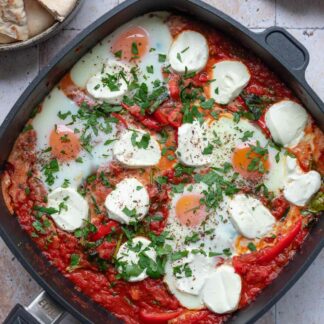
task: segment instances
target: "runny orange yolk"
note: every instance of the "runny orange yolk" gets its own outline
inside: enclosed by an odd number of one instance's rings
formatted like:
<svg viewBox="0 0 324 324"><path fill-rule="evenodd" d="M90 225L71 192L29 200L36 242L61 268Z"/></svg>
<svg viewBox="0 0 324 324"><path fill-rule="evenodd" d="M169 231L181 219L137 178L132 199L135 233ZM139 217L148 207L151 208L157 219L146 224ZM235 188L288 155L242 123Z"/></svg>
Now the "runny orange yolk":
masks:
<svg viewBox="0 0 324 324"><path fill-rule="evenodd" d="M263 174L269 170L269 163L267 154L263 155L257 154L259 153L254 152L250 146L244 146L240 147L236 147L234 151L232 157L232 162L234 170L239 173L245 178L249 180L257 180L261 178Z"/></svg>
<svg viewBox="0 0 324 324"><path fill-rule="evenodd" d="M49 144L51 148L51 152L54 157L63 162L72 160L76 158L79 154L81 147L79 139L77 135L70 129L64 125L57 125L57 127L51 131L49 140Z"/></svg>
<svg viewBox="0 0 324 324"><path fill-rule="evenodd" d="M202 196L197 194L188 194L184 195L177 201L175 211L176 209L176 216L181 224L187 226L192 227L200 225L206 217L206 207L200 203Z"/></svg>
<svg viewBox="0 0 324 324"><path fill-rule="evenodd" d="M146 54L148 50L149 42L149 36L147 32L144 28L137 26L132 26L118 36L115 40L112 45L112 52L117 56L119 55L115 53L121 52L121 59L129 61L132 59L136 59L140 58Z"/></svg>

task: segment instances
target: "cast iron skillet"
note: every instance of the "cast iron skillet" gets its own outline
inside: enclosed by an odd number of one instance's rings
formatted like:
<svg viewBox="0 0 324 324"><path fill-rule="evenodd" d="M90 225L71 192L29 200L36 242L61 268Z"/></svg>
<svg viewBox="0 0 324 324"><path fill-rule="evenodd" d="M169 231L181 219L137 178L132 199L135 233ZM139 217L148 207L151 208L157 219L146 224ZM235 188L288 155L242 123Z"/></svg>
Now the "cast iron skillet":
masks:
<svg viewBox="0 0 324 324"><path fill-rule="evenodd" d="M207 23L224 32L255 53L272 69L279 75L301 100L320 126L324 131L324 105L305 80L305 70L309 61L309 55L306 49L294 38L282 28L272 27L258 34L252 32L220 11L198 0L129 0L110 11L87 28L59 53L28 87L12 109L0 128L0 145L1 149L0 166L4 166L15 140L21 131L32 110L44 97L67 71L91 48L103 38L124 23L137 16L155 10L171 10L190 15ZM2 237L15 256L33 277L58 304L84 323L121 323L114 316L74 289L72 283L61 275L42 255L30 238L20 227L15 217L10 215L0 194L0 208L1 212L0 233ZM248 307L236 313L229 323L252 323L265 313L294 284L316 257L324 245L324 221L322 217L312 231L301 250L270 286L265 289L255 302Z"/></svg>

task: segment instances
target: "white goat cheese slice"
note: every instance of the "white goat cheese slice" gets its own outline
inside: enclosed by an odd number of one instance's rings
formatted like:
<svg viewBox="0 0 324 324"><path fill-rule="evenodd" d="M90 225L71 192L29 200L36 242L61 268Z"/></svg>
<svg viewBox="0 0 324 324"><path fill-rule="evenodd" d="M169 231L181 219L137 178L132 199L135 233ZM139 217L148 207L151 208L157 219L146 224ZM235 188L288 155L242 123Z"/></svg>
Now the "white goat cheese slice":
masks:
<svg viewBox="0 0 324 324"><path fill-rule="evenodd" d="M188 30L184 31L177 36L170 48L169 53L169 62L172 68L175 72L182 73L198 72L202 70L206 65L209 55L209 49L207 41L205 37L201 34L197 32Z"/></svg>
<svg viewBox="0 0 324 324"><path fill-rule="evenodd" d="M224 60L217 63L213 66L213 80L210 84L210 88L211 96L217 103L222 104L227 104L236 98L247 85L249 81L251 76L249 71L245 64L239 61L231 60Z"/></svg>
<svg viewBox="0 0 324 324"><path fill-rule="evenodd" d="M102 100L111 104L118 104L122 101L123 97L128 91L128 84L131 79L130 67L127 65L118 61L108 60L102 71L97 73L89 79L86 86L88 93L92 96L97 99Z"/></svg>
<svg viewBox="0 0 324 324"><path fill-rule="evenodd" d="M138 236L129 241L122 244L118 251L117 256L117 262L125 265L125 266L129 265L133 265L138 266L140 259L139 253L145 253L146 256L150 258L154 261L156 261L156 254L155 250L151 247L149 247L151 241L144 237ZM141 281L147 278L148 276L144 268L143 271L136 276L132 276L127 279L130 282L136 282ZM123 266L120 265L117 269L119 272L123 272Z"/></svg>
<svg viewBox="0 0 324 324"><path fill-rule="evenodd" d="M298 206L305 206L312 196L320 189L321 185L321 175L317 172L313 170L305 173L303 172L297 163L297 159L287 156L286 162L287 168L287 177L283 193L285 198L291 203Z"/></svg>
<svg viewBox="0 0 324 324"><path fill-rule="evenodd" d="M245 237L251 239L262 237L270 231L275 223L275 219L269 210L258 200L252 197L247 196L243 194L236 194L233 198L229 200L229 218L236 230Z"/></svg>
<svg viewBox="0 0 324 324"><path fill-rule="evenodd" d="M211 152L206 151L209 144L207 134L208 129L206 124L200 125L199 121L195 121L191 124L187 123L181 125L178 130L178 146L176 152L177 157L184 165L196 167L200 166L204 166L210 163L212 158Z"/></svg>
<svg viewBox="0 0 324 324"><path fill-rule="evenodd" d="M48 196L48 208L55 208L58 212L51 215L52 218L58 227L65 231L72 232L77 229L83 226L86 219L88 219L88 212L89 208L88 203L75 189L71 188L65 188L59 187L52 191Z"/></svg>
<svg viewBox="0 0 324 324"><path fill-rule="evenodd" d="M128 224L138 221L144 218L147 213L149 209L149 195L146 189L141 182L140 182L135 178L126 178L117 184L115 189L107 195L105 202L105 206L107 210L109 218L117 221L121 223Z"/></svg>
<svg viewBox="0 0 324 324"><path fill-rule="evenodd" d="M159 163L161 156L161 151L160 146L156 139L148 133L144 131L135 129L137 130L126 130L114 144L113 152L116 159L125 166L132 168L139 168L153 166Z"/></svg>
<svg viewBox="0 0 324 324"><path fill-rule="evenodd" d="M236 275L234 268L231 266L225 264L216 268L206 281L202 291L202 296L204 304L206 305L208 309L215 313L220 314L231 312L237 309L240 299L242 287L242 283L241 278L237 273Z"/></svg>
<svg viewBox="0 0 324 324"><path fill-rule="evenodd" d="M303 107L297 103L289 100L284 100L270 106L265 115L265 121L273 139L276 143L280 144L286 147L292 147L298 144L301 139L304 135L304 129L307 123L308 119L307 113Z"/></svg>

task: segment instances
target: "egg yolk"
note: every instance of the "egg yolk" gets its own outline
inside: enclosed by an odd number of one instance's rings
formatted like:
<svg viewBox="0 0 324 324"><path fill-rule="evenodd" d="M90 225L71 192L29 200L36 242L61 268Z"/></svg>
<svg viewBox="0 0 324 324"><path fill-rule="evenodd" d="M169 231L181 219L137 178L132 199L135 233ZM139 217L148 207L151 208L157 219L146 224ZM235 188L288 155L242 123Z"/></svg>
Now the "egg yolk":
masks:
<svg viewBox="0 0 324 324"><path fill-rule="evenodd" d="M149 44L149 37L147 31L141 27L137 26L132 26L118 36L115 40L112 45L112 51L116 56L129 61L133 59L135 60L142 57L147 53Z"/></svg>
<svg viewBox="0 0 324 324"><path fill-rule="evenodd" d="M253 151L251 147L247 146L238 147L234 150L232 158L232 162L234 170L240 174L245 178L251 180L257 180L261 178L263 174L269 170L269 163L267 154L263 155L257 153Z"/></svg>
<svg viewBox="0 0 324 324"><path fill-rule="evenodd" d="M177 201L176 206L176 216L181 224L187 226L191 227L200 225L206 217L206 207L200 203L202 196L195 194L188 194L183 196Z"/></svg>
<svg viewBox="0 0 324 324"><path fill-rule="evenodd" d="M64 125L57 125L57 127L51 131L49 140L49 144L51 148L51 152L54 157L63 162L72 160L78 157L81 147L80 142L78 136L70 129Z"/></svg>

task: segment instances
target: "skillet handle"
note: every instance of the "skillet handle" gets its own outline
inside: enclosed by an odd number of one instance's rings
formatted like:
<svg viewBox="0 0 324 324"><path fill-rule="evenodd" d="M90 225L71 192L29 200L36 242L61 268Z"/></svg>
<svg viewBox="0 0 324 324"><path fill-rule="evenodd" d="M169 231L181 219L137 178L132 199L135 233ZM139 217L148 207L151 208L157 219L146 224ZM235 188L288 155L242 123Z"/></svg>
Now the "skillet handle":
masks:
<svg viewBox="0 0 324 324"><path fill-rule="evenodd" d="M19 304L16 305L11 311L3 323L6 324L52 324L57 323L61 320L64 315L64 310L52 300L46 292L42 291L30 304L29 306L25 307Z"/></svg>
<svg viewBox="0 0 324 324"><path fill-rule="evenodd" d="M308 65L309 61L309 54L306 48L293 36L283 28L279 27L271 27L260 33L254 33L254 36L266 46L279 60L284 61L287 66L294 72L297 77L304 79L305 77L305 71Z"/></svg>

